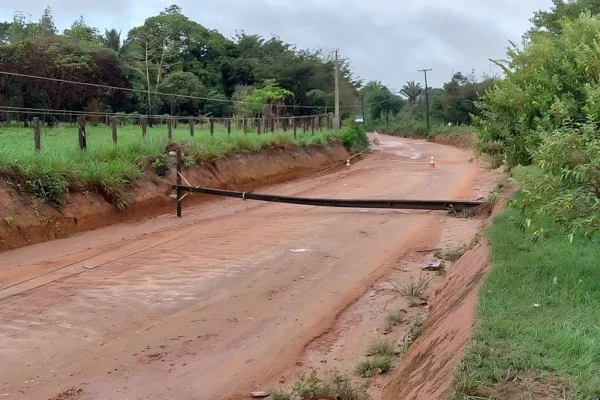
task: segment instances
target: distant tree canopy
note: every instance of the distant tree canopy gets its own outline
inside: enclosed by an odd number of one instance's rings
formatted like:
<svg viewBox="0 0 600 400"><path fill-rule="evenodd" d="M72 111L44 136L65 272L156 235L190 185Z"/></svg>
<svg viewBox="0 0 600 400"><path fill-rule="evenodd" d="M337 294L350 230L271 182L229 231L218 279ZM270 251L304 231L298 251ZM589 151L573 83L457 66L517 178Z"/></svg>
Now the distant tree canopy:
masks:
<svg viewBox="0 0 600 400"><path fill-rule="evenodd" d="M538 11L534 13L534 16L531 20L534 26L532 31L546 31L555 34L561 33L562 29L561 21L564 19L575 20L585 13L590 13L593 15L600 15L600 0L552 0L553 5L549 11Z"/></svg>
<svg viewBox="0 0 600 400"><path fill-rule="evenodd" d="M157 15L147 18L142 26L133 27L126 35L117 29L100 30L89 26L82 16L61 33L57 31L50 8L46 9L38 21L29 21L18 11L12 21L0 22L0 70L67 80L79 81L135 89L134 93L4 75L0 76L0 105L35 108L55 108L83 111L99 108L113 112L191 115L198 113L225 116L276 111L278 115L300 115L332 111L334 86L334 59L322 51L302 50L275 37L265 38L240 32L230 39L189 19L178 6L172 5ZM361 83L352 75L348 60L342 59L340 63L341 76L340 87L342 110L354 111L349 107L358 105L358 89ZM164 93L178 93L188 98L168 96ZM269 97L276 91L284 96ZM252 104L246 107L240 107L244 101ZM205 100L191 97L211 98Z"/></svg>

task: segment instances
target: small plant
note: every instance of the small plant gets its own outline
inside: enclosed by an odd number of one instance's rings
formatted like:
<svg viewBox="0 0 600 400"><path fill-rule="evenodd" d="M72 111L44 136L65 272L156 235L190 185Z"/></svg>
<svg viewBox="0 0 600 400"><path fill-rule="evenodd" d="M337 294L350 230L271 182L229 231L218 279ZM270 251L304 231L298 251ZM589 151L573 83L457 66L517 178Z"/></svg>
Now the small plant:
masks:
<svg viewBox="0 0 600 400"><path fill-rule="evenodd" d="M404 309L397 309L388 311L386 315L384 333L391 333L394 326L397 326L403 322L406 312Z"/></svg>
<svg viewBox="0 0 600 400"><path fill-rule="evenodd" d="M370 377L378 375L387 373L392 367L392 359L389 355L387 356L379 356L368 359L362 360L358 363L355 370L357 374L363 377Z"/></svg>
<svg viewBox="0 0 600 400"><path fill-rule="evenodd" d="M12 226L10 225L14 222L14 218L10 216L7 216L2 220L7 224L5 225Z"/></svg>
<svg viewBox="0 0 600 400"><path fill-rule="evenodd" d="M372 343L369 347L367 353L368 356L390 356L393 354L393 350L391 344L383 340L379 340Z"/></svg>
<svg viewBox="0 0 600 400"><path fill-rule="evenodd" d="M420 333L420 328L424 322L424 318L418 314L412 321L404 337L399 344L399 353L404 354L410 347L418 337Z"/></svg>
<svg viewBox="0 0 600 400"><path fill-rule="evenodd" d="M393 281L392 284L394 286L394 290L401 294L403 296L414 298L426 299L426 293L433 278L423 277L421 273L416 281L412 277L410 282L406 284L401 284L397 281Z"/></svg>
<svg viewBox="0 0 600 400"><path fill-rule="evenodd" d="M369 391L369 381L363 385L355 385L349 377L343 375L339 372L335 371L327 375L322 379L318 377L316 369L312 369L310 373L302 375L293 385L290 393L283 390L272 391L270 395L272 400L304 400L327 399L350 400L372 400Z"/></svg>
<svg viewBox="0 0 600 400"><path fill-rule="evenodd" d="M443 250L439 250L439 249L434 252L434 256L439 259L445 260L453 263L457 261L469 250L469 245L462 244L454 248L450 248Z"/></svg>
<svg viewBox="0 0 600 400"><path fill-rule="evenodd" d="M292 400L292 393L289 393L283 390L279 389L280 390L275 390L270 392L269 395L271 400Z"/></svg>

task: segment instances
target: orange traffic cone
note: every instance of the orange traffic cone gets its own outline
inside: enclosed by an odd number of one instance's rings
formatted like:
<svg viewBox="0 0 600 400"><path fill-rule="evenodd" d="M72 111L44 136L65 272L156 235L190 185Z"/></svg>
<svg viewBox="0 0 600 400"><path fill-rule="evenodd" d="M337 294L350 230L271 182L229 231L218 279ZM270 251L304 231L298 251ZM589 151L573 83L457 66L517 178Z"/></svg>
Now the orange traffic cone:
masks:
<svg viewBox="0 0 600 400"><path fill-rule="evenodd" d="M430 168L435 168L435 163L434 158L435 157L431 156L430 163Z"/></svg>
<svg viewBox="0 0 600 400"><path fill-rule="evenodd" d="M350 159L348 158L346 162L346 168L349 169L350 169Z"/></svg>

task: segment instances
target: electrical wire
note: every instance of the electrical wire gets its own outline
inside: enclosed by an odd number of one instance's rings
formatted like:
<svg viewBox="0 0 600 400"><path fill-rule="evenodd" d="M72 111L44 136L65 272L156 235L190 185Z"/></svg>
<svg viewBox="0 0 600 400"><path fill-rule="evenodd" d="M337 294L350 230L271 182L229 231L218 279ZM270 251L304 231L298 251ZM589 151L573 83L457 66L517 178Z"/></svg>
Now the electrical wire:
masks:
<svg viewBox="0 0 600 400"><path fill-rule="evenodd" d="M55 82L79 85L111 90L119 90L136 93L151 94L161 96L167 96L199 100L211 101L238 104L262 105L262 103L257 103L216 98L168 93L162 92L120 87L115 86L76 81L25 74L5 71L0 71L0 75L12 76L17 77L35 79ZM319 109L323 107L319 106L293 105L276 105L276 107L302 108L315 109ZM383 99L385 100L364 105L367 106L384 103L391 99ZM348 106L340 106L340 108L354 108L359 106L357 105L352 105Z"/></svg>

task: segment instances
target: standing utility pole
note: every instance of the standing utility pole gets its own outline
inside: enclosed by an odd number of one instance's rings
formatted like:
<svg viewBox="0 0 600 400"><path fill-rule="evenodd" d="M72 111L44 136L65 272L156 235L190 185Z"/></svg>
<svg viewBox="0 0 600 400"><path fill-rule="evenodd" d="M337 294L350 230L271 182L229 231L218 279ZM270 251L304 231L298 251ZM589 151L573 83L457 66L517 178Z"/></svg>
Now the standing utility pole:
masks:
<svg viewBox="0 0 600 400"><path fill-rule="evenodd" d="M419 70L419 72L424 72L425 80L425 90L426 108L425 112L427 124L427 131L429 134L430 128L429 107L428 87L427 78L427 72L432 71L432 69L421 69L423 70Z"/></svg>
<svg viewBox="0 0 600 400"><path fill-rule="evenodd" d="M363 126L366 122L366 118L364 104L364 99L362 93L361 94L361 103L363 118Z"/></svg>
<svg viewBox="0 0 600 400"><path fill-rule="evenodd" d="M338 49L335 52L335 129L340 129L340 103L339 82L339 68L338 53Z"/></svg>

